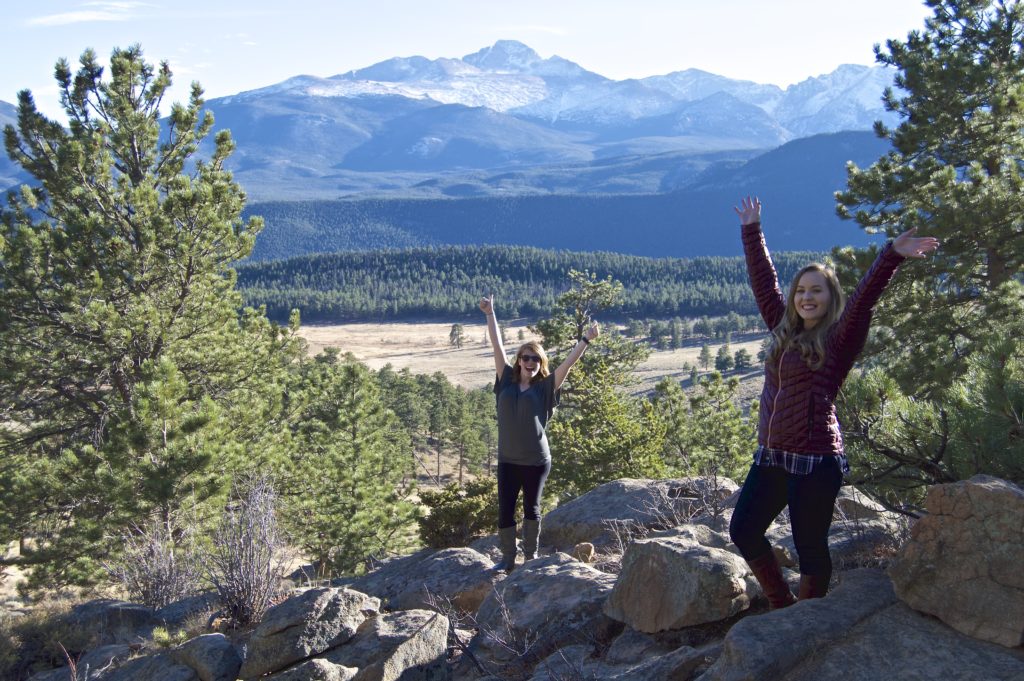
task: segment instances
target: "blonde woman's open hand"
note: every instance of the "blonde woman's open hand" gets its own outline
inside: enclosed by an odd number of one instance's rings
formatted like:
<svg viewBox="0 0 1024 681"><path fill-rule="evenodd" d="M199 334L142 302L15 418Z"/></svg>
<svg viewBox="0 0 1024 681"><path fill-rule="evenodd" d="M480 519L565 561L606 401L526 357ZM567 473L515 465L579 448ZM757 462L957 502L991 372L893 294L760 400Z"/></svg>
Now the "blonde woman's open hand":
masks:
<svg viewBox="0 0 1024 681"><path fill-rule="evenodd" d="M749 196L741 200L741 205L733 208L739 217L742 225L746 225L760 222L761 218L761 202L757 197L751 198Z"/></svg>

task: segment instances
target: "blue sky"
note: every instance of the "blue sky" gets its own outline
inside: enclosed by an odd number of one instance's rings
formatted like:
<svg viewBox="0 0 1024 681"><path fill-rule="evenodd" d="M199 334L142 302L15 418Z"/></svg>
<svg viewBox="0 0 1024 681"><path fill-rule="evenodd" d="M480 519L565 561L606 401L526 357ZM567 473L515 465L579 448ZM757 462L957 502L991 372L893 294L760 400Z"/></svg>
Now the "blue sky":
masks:
<svg viewBox="0 0 1024 681"><path fill-rule="evenodd" d="M54 116L59 109L52 75L54 61L63 56L74 64L84 48L93 47L105 61L113 47L140 43L150 61L169 60L176 79L171 99L185 99L190 81L199 80L210 99L268 85L298 74L331 76L396 56L461 57L501 39L521 40L545 58L557 54L612 79L652 76L693 67L728 77L784 86L827 72L844 63L874 64L872 46L921 27L930 13L920 0L597 0L520 0L501 2L482 0L395 0L318 2L313 0L196 0L102 1L39 0L5 5L0 36L7 58L0 73L0 100L14 103L18 90L31 88L41 110Z"/></svg>

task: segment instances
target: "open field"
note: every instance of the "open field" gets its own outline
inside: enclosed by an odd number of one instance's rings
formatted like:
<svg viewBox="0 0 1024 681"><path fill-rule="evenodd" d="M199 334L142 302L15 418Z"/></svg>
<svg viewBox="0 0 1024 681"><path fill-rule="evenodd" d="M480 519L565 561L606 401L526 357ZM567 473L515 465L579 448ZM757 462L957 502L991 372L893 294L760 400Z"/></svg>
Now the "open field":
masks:
<svg viewBox="0 0 1024 681"><path fill-rule="evenodd" d="M327 347L335 347L344 353L349 352L373 369L378 369L390 363L396 370L408 368L415 373L443 372L451 382L466 388L475 388L488 385L494 380L489 342L485 341L485 326L482 322L477 324L463 324L466 341L460 350L449 346L450 323L361 323L302 327L298 333L307 341L310 354L318 353ZM701 347L699 343L676 350L653 351L648 359L636 371L637 384L633 390L638 393L648 393L662 377L669 376L681 381L689 377L689 371L683 366L697 364ZM760 366L742 378L744 400L759 393L761 382ZM527 341L534 337L524 325L511 323L508 327L506 349L510 355L520 343L518 334L521 329ZM741 338L731 344L733 352L744 347L755 357L760 348L761 338ZM711 345L712 354L718 351L719 343Z"/></svg>

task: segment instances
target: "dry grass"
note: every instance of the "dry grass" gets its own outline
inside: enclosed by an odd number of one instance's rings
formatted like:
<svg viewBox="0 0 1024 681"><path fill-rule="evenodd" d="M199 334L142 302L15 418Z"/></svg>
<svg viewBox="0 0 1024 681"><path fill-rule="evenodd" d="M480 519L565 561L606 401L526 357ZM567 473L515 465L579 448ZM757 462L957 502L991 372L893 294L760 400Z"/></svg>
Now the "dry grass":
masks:
<svg viewBox="0 0 1024 681"><path fill-rule="evenodd" d="M334 347L345 353L350 353L374 370L390 364L397 370L407 368L414 373L443 372L452 383L469 389L489 385L494 377L489 344L485 342L485 328L482 322L477 324L463 323L466 342L461 350L449 346L450 323L359 323L339 325L303 326L298 333L307 341L310 353L315 354L328 347ZM684 366L697 364L701 348L700 343L679 349L652 352L650 358L636 370L635 393L647 393L664 376L684 381L690 373ZM743 400L760 392L761 372L757 368L741 378ZM519 345L518 332L522 330L527 341L534 338L524 324L509 324L506 348L510 353ZM733 352L743 347L755 357L760 348L760 338L741 340L731 344ZM710 346L713 356L722 343L715 343Z"/></svg>

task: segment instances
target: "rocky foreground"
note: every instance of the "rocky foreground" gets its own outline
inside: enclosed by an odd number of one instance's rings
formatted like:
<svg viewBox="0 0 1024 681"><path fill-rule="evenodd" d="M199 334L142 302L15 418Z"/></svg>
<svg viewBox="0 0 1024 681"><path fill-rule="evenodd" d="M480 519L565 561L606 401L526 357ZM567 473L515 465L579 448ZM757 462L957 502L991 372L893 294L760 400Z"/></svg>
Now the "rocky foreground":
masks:
<svg viewBox="0 0 1024 681"><path fill-rule="evenodd" d="M518 567L507 577L488 570L497 554L493 536L461 549L427 550L396 560L359 579L318 588L298 588L247 635L205 634L158 653L148 644L156 627L177 628L189 617L214 607L211 596L196 597L157 611L124 602L96 601L77 607L69 623L96 633L101 645L78 660L76 678L109 681L227 681L256 678L295 681L414 681L496 679L540 681L690 681L868 679L1018 680L1024 675L1024 490L986 475L968 481L931 488L927 502L928 515L914 524L909 541L903 542L904 521L844 487L830 539L839 579L828 596L769 613L753 577L728 540L726 529L737 486L707 479L619 480L602 486L546 515L541 542L545 555ZM794 566L792 540L785 522L774 525L769 536L785 566ZM35 674L33 681L71 680L68 667Z"/></svg>

